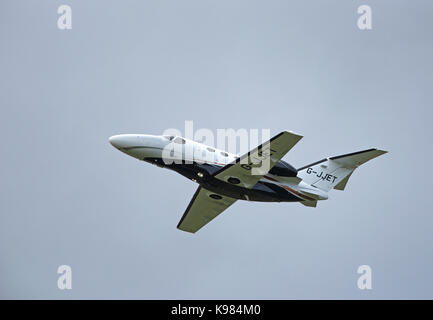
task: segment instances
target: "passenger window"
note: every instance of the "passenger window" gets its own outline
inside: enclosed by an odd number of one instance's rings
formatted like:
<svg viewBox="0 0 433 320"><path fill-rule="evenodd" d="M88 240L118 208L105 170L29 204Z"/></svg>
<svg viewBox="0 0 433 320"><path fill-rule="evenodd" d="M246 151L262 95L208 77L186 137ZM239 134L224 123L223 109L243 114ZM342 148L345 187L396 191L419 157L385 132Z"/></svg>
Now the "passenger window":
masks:
<svg viewBox="0 0 433 320"><path fill-rule="evenodd" d="M228 153L225 152L221 152L221 155L225 156L223 157L228 157Z"/></svg>
<svg viewBox="0 0 433 320"><path fill-rule="evenodd" d="M164 138L170 141L172 141L174 138L174 136L164 136Z"/></svg>
<svg viewBox="0 0 433 320"><path fill-rule="evenodd" d="M185 144L186 142L183 138L177 137L172 141L175 143L181 144Z"/></svg>
<svg viewBox="0 0 433 320"><path fill-rule="evenodd" d="M206 149L210 152L215 152L215 150L209 147Z"/></svg>

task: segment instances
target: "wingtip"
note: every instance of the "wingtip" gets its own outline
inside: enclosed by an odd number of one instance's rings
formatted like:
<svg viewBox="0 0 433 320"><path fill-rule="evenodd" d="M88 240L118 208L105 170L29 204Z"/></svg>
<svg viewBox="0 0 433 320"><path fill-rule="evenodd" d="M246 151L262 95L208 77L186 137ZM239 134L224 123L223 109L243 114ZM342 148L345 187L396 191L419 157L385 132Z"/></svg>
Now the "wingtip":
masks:
<svg viewBox="0 0 433 320"><path fill-rule="evenodd" d="M290 130L287 130L283 132L288 133L295 136L299 137L299 139L304 137L303 136L303 135L297 133Z"/></svg>
<svg viewBox="0 0 433 320"><path fill-rule="evenodd" d="M388 153L388 151L380 149L376 149L381 155L384 154Z"/></svg>
<svg viewBox="0 0 433 320"><path fill-rule="evenodd" d="M177 226L177 228L178 230L186 232L191 234L195 234L196 232L197 231L186 230L188 229L183 229L179 226Z"/></svg>

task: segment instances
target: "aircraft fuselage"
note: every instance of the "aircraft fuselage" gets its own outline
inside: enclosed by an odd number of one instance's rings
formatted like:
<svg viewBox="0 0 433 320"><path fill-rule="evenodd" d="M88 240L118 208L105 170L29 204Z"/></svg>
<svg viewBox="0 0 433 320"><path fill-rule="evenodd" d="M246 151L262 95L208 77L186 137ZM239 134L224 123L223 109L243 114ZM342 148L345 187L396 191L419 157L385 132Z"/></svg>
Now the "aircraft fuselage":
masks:
<svg viewBox="0 0 433 320"><path fill-rule="evenodd" d="M140 135L127 134L110 137L110 143L119 150L131 156L155 165L172 170L197 183L207 189L216 193L240 200L268 202L289 202L309 200L314 200L311 196L303 194L299 187L299 182L296 177L298 171L286 162L280 160L273 168L250 189L238 186L235 179L226 182L214 177L216 173L228 164L236 160L237 156L233 154L207 146L203 144L180 137L164 136ZM163 152L168 145L177 143L181 146L176 154L171 153L164 157ZM170 156L176 157L182 161L170 161ZM188 147L193 151L189 155L186 150ZM322 199L326 198L322 194Z"/></svg>

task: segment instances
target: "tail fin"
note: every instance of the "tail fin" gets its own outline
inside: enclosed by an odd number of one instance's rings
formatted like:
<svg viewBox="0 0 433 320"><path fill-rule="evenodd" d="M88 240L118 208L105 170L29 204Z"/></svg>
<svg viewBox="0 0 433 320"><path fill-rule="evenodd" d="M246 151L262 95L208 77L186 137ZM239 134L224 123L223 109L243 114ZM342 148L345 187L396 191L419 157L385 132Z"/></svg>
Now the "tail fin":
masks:
<svg viewBox="0 0 433 320"><path fill-rule="evenodd" d="M330 191L332 188L343 191L352 173L357 167L366 162L387 152L382 150L374 149L369 149L367 150L361 151L343 155L327 158L298 169L298 177L307 183L324 191Z"/></svg>

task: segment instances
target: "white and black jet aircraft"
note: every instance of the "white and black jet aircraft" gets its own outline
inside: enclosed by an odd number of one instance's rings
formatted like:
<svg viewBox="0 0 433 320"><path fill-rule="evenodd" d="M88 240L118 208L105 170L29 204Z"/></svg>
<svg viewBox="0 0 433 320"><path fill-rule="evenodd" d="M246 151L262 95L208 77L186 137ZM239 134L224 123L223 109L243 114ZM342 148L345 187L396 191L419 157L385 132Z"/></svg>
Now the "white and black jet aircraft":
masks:
<svg viewBox="0 0 433 320"><path fill-rule="evenodd" d="M343 190L355 168L368 161L387 152L376 149L370 149L339 156L329 157L297 169L280 159L303 137L291 132L284 131L240 157L179 136L165 136L134 134L128 134L116 135L109 138L109 142L117 149L135 158L163 167L171 169L199 184L198 188L179 222L177 228L184 231L195 233L213 219L238 200L270 202L299 202L305 206L316 207L317 201L328 199L328 192L332 189Z"/></svg>

